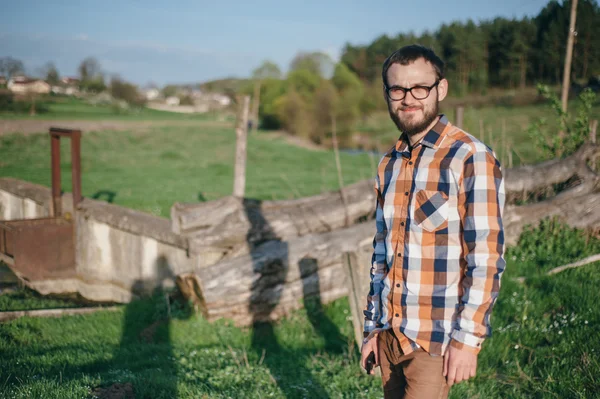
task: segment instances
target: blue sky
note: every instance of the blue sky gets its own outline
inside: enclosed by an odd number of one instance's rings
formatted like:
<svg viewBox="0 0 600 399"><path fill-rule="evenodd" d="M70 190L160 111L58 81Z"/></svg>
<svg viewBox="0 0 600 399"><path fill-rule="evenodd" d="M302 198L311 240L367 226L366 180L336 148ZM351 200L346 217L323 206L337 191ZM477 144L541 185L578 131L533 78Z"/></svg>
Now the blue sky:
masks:
<svg viewBox="0 0 600 399"><path fill-rule="evenodd" d="M293 1L255 0L251 1L131 0L0 0L0 56L11 56L24 62L28 72L32 73L49 61L53 61L62 75L75 75L80 61L87 56L96 56L106 74L115 74L142 86L150 82L158 84L199 82L231 76L247 77L265 58L276 62L284 72L298 51L323 51L337 59L345 43L366 44L382 34L395 35L402 32L434 30L442 24L470 18L477 21L498 16L510 17L535 16L545 5L548 0L467 0L393 1L313 0Z"/></svg>

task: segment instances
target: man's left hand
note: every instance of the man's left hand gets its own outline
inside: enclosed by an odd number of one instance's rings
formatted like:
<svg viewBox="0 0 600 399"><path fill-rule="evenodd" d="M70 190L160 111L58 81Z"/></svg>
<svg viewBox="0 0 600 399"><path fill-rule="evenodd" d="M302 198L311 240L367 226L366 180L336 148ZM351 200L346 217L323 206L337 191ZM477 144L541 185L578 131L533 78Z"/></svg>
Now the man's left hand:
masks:
<svg viewBox="0 0 600 399"><path fill-rule="evenodd" d="M476 375L477 363L477 354L471 352L467 350L461 350L449 345L445 355L444 356L444 361L443 376L446 377L448 386L450 387L455 383L467 380Z"/></svg>

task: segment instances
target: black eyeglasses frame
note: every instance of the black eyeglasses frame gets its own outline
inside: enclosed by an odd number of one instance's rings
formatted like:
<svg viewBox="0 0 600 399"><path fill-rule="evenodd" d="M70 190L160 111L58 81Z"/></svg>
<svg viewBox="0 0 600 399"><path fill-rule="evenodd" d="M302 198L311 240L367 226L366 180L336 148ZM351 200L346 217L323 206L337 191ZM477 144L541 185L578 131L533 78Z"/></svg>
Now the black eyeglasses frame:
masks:
<svg viewBox="0 0 600 399"><path fill-rule="evenodd" d="M439 84L441 80L439 78L435 83L430 86L426 86L418 85L411 88L406 88L399 86L393 86L389 87L385 84L385 89L387 97L392 101L399 101L403 100L409 91L413 97L417 100L423 100L429 97L431 90ZM405 94L400 98L392 98L389 91L393 89L400 89ZM426 89L427 93L424 97L420 98L415 96L412 91L414 89Z"/></svg>

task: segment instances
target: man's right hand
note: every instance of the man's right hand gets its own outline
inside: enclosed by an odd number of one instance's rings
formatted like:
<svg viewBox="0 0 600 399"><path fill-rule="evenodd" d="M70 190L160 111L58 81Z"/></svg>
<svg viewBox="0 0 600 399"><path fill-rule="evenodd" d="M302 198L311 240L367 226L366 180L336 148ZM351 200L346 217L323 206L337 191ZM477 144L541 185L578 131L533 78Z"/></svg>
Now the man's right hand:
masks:
<svg viewBox="0 0 600 399"><path fill-rule="evenodd" d="M361 366L366 370L366 362L369 355L372 351L375 355L375 363L372 368L379 367L379 361L378 340L376 334L374 337L363 343L361 350ZM375 374L372 370L370 374Z"/></svg>

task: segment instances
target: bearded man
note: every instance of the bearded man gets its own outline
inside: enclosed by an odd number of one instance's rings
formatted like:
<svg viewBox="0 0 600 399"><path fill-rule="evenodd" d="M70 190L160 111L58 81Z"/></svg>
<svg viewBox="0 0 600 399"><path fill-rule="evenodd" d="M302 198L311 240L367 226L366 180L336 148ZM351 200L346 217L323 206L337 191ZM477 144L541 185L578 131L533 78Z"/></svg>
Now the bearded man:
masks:
<svg viewBox="0 0 600 399"><path fill-rule="evenodd" d="M500 279L505 268L502 214L505 200L504 183L500 165L492 150L476 138L450 123L447 117L439 114L439 103L447 96L449 85L444 76L444 63L431 49L418 45L410 45L397 50L383 64L384 93L390 116L401 133L397 142L383 157L378 165L375 187L377 197L376 230L371 268L371 283L365 310L364 339L362 347L362 366L366 368L370 355L381 369L385 398L446 398L451 385L475 376L478 354L485 338L490 335L490 314L500 288Z"/></svg>

